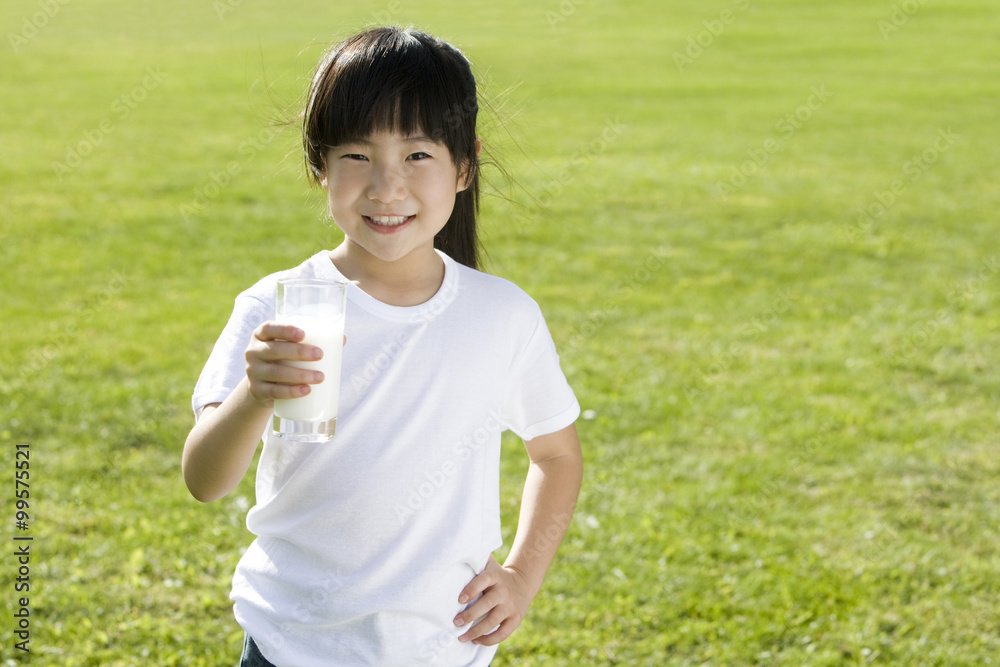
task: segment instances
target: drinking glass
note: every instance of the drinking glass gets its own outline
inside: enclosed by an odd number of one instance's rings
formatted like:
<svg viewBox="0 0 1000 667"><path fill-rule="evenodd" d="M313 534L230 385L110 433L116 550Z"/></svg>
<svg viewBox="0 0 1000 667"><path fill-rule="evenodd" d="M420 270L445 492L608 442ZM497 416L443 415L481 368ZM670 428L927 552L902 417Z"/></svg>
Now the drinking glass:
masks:
<svg viewBox="0 0 1000 667"><path fill-rule="evenodd" d="M347 283L318 279L280 279L277 286L275 319L278 323L296 326L306 333L302 342L323 349L323 357L317 361L289 361L284 363L301 368L321 371L325 377L321 383L310 385L309 395L291 399L275 399L273 429L276 436L287 440L326 442L334 437L338 412L341 365L345 318Z"/></svg>

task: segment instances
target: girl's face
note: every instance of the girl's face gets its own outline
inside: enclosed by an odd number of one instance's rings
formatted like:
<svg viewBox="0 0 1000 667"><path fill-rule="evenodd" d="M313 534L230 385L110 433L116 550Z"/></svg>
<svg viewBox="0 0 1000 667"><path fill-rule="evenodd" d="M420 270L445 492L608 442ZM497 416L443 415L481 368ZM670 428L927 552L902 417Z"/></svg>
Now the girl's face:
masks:
<svg viewBox="0 0 1000 667"><path fill-rule="evenodd" d="M382 132L361 140L335 147L327 153L326 170L321 182L327 192L331 215L349 240L377 259L390 262L409 256L414 259L423 253L432 258L434 237L448 221L454 206L456 194L466 188L464 173L460 174L447 147L423 135L405 136L395 132Z"/></svg>

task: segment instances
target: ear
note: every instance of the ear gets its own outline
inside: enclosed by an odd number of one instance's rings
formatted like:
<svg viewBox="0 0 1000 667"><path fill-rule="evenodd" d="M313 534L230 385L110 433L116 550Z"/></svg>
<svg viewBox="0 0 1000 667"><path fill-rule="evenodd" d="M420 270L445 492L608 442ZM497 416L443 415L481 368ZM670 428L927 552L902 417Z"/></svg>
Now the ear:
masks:
<svg viewBox="0 0 1000 667"><path fill-rule="evenodd" d="M466 190L472 183L473 174L471 172L469 163L464 161L459 171L456 190L456 193ZM476 142L476 152L477 162L482 148L482 144L481 139L477 137Z"/></svg>

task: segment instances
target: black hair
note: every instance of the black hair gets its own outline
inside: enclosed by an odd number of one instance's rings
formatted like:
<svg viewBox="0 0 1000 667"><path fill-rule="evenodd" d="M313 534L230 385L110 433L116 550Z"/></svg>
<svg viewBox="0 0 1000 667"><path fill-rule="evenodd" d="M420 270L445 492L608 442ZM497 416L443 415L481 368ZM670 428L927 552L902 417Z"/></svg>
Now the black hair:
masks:
<svg viewBox="0 0 1000 667"><path fill-rule="evenodd" d="M396 131L407 135L421 133L446 145L459 172L465 174L468 187L457 193L454 208L448 221L435 238L434 245L457 261L472 268L478 268L480 251L476 222L480 192L476 123L479 108L475 78L469 61L457 48L420 30L389 27L367 29L331 47L320 63L314 77L302 119L303 146L311 180L317 184L324 174L327 152L334 146L369 137L379 131Z"/></svg>

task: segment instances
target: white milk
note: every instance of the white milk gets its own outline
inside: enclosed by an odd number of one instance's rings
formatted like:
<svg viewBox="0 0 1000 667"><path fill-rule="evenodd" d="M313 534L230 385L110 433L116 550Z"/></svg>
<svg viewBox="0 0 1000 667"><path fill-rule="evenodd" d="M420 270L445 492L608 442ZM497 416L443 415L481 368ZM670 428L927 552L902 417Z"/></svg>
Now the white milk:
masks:
<svg viewBox="0 0 1000 667"><path fill-rule="evenodd" d="M321 371L324 375L324 382L309 385L311 390L307 396L291 399L275 399L274 404L274 414L283 419L302 421L326 421L336 419L338 413L339 391L344 328L344 318L326 318L322 319L289 317L282 319L282 324L290 324L303 330L306 334L303 343L316 346L323 350L323 358L317 361L289 361L284 363L301 368Z"/></svg>

